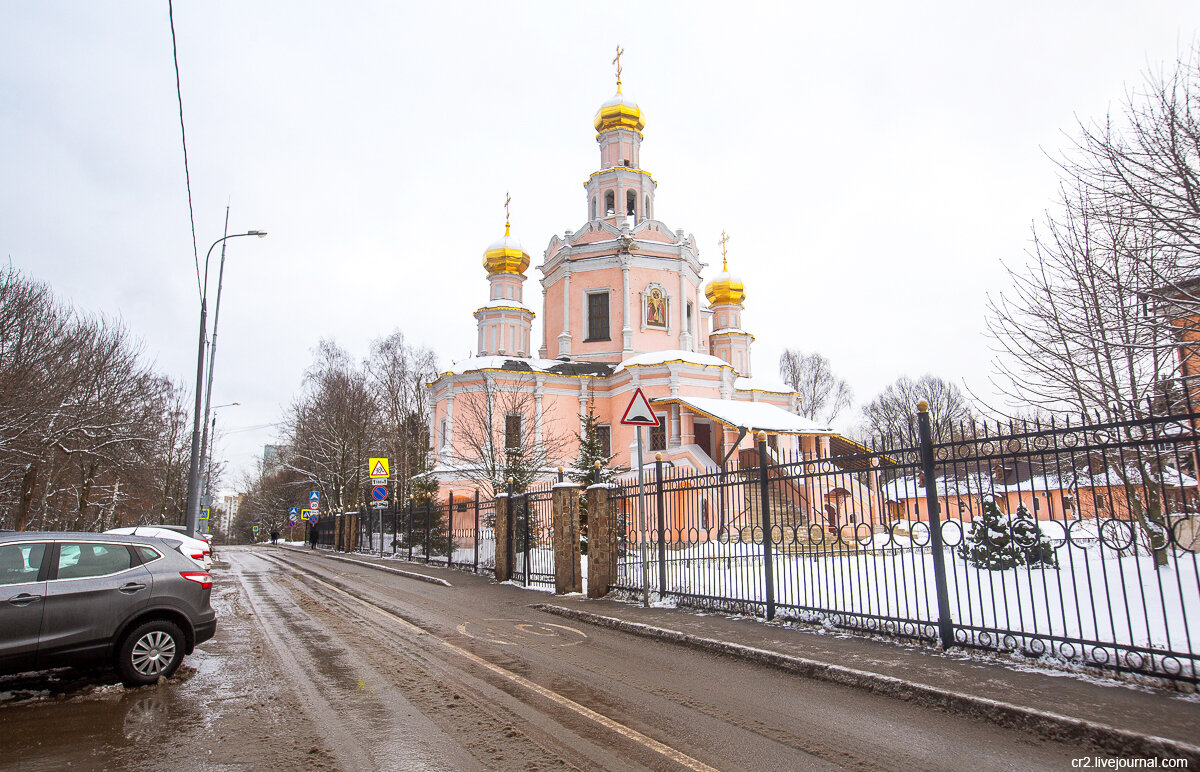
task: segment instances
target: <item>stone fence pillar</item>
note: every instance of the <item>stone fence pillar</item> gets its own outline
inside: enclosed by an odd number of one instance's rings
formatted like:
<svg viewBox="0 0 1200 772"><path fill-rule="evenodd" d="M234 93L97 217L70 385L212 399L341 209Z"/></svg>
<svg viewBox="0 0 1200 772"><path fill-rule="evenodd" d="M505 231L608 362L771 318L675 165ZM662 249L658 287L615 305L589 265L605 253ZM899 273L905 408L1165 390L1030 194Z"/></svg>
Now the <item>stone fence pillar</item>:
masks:
<svg viewBox="0 0 1200 772"><path fill-rule="evenodd" d="M587 487L588 507L588 565L587 597L598 598L605 596L616 579L618 528L616 514L610 497L611 487L603 483Z"/></svg>
<svg viewBox="0 0 1200 772"><path fill-rule="evenodd" d="M564 482L555 484L552 494L553 547L555 564L555 594L582 593L581 551L579 527L579 507L580 485Z"/></svg>
<svg viewBox="0 0 1200 772"><path fill-rule="evenodd" d="M510 550L510 496L506 493L500 493L496 498L494 531L495 541L495 567L494 574L497 582L504 582L511 579L512 571L512 557Z"/></svg>

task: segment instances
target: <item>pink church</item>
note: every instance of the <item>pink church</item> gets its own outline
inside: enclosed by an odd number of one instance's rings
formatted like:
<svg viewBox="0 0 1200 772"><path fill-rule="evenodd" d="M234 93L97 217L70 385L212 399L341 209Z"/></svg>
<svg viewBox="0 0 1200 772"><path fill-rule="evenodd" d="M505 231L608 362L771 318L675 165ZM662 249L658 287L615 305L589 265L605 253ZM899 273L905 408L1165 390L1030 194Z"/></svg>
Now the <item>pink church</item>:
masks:
<svg viewBox="0 0 1200 772"><path fill-rule="evenodd" d="M540 338L534 351L533 312L523 301L530 258L506 226L505 235L484 252L489 296L474 314L477 324L476 356L456 363L429 385L434 406L430 434L440 495L470 496L477 483L464 471L485 461L490 451L522 442L546 449L539 479L554 480L557 466L570 467L578 454L578 435L589 409L600 419L600 437L617 466L636 468L635 430L619 422L637 387L648 397L661 425L647 432L643 458L651 464L658 452L675 467L714 472L738 451L752 448L756 431L767 431L772 448L810 459L826 457L850 444L830 429L797 415L798 394L773 378L754 378L751 360L752 335L742 326L744 286L723 261L722 271L702 288L703 263L694 236L658 220L655 202L656 181L641 165L644 116L638 105L622 93L618 71L617 94L601 106L594 119L601 164L585 184L585 221L581 227L550 239L539 268L544 297Z"/></svg>

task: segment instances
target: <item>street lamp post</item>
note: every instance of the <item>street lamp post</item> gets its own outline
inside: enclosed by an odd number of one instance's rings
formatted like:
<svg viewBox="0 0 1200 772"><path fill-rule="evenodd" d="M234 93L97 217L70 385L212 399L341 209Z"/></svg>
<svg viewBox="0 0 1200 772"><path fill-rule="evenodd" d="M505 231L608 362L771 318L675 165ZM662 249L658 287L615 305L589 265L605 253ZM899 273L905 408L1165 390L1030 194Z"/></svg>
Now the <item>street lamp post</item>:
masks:
<svg viewBox="0 0 1200 772"><path fill-rule="evenodd" d="M202 436L202 454L207 442L207 455L201 455L204 460L204 478L201 496L201 508L210 507L210 517L209 524L204 530L211 533L211 510L215 503L212 488L213 459L216 436L216 424L217 420L216 411L233 406L240 406L239 401L210 407L207 412L212 412L211 424L206 424L206 429L212 429L206 433L207 441ZM212 355L209 359L209 389L211 393ZM214 320L214 347L215 345L215 327L216 323Z"/></svg>
<svg viewBox="0 0 1200 772"><path fill-rule="evenodd" d="M265 231L250 230L244 233L227 235L212 243L206 255L201 301L194 415L188 484L186 519L187 534L196 537L199 515L199 481L202 456L201 451L201 427L204 390L204 358L206 342L207 320L207 285L209 261L214 247L232 238L251 236L263 237L267 235ZM207 414L203 421L207 424Z"/></svg>

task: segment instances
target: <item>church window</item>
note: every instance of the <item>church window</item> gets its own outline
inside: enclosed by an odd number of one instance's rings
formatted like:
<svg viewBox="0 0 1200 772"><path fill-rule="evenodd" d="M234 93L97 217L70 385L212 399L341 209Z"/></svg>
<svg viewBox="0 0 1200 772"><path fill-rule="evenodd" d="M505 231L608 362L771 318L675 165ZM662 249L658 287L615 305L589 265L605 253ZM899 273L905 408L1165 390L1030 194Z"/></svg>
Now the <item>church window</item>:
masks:
<svg viewBox="0 0 1200 772"><path fill-rule="evenodd" d="M506 451L512 451L519 450L522 445L522 416L519 414L514 414L510 413L505 415L505 447Z"/></svg>
<svg viewBox="0 0 1200 772"><path fill-rule="evenodd" d="M595 429L597 439L600 445L601 455L607 458L612 455L611 446L611 427L608 425L598 425Z"/></svg>
<svg viewBox="0 0 1200 772"><path fill-rule="evenodd" d="M645 198L643 212L643 218L648 219L652 218L650 200L648 194Z"/></svg>
<svg viewBox="0 0 1200 772"><path fill-rule="evenodd" d="M623 159L622 165L627 168L631 168L631 164L629 159Z"/></svg>
<svg viewBox="0 0 1200 772"><path fill-rule="evenodd" d="M627 192L626 210L626 214L630 216L636 216L636 192L632 190Z"/></svg>
<svg viewBox="0 0 1200 772"><path fill-rule="evenodd" d="M594 220L597 219L597 202L595 196L591 197L590 215L590 219Z"/></svg>
<svg viewBox="0 0 1200 772"><path fill-rule="evenodd" d="M686 306L686 330L689 334L693 332L693 304L691 301L687 301Z"/></svg>
<svg viewBox="0 0 1200 772"><path fill-rule="evenodd" d="M615 214L615 193L612 191L608 191L605 195L605 208L606 216L610 216Z"/></svg>
<svg viewBox="0 0 1200 772"><path fill-rule="evenodd" d="M652 451L661 451L666 450L666 425L667 421L665 415L657 415L659 422L658 426L650 428L649 437L649 449Z"/></svg>
<svg viewBox="0 0 1200 772"><path fill-rule="evenodd" d="M587 341L610 340L609 323L609 297L608 290L587 293Z"/></svg>
<svg viewBox="0 0 1200 772"><path fill-rule="evenodd" d="M441 446L443 449L448 447L449 443L450 422L448 418L443 418L441 424Z"/></svg>

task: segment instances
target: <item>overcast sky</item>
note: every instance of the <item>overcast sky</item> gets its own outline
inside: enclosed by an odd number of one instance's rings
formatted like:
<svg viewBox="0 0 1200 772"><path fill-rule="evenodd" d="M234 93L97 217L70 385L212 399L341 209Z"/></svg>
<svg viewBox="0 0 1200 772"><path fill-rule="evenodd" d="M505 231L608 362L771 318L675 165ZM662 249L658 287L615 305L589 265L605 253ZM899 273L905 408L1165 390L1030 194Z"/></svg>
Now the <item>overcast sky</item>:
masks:
<svg viewBox="0 0 1200 772"><path fill-rule="evenodd" d="M219 415L226 434L216 449L237 470L251 466L298 387L317 340L327 336L361 357L372 339L398 328L449 363L470 355L475 341L474 309L487 299L482 250L503 232L505 191L511 192L513 230L533 259L525 300L538 312L534 338L541 340L539 265L550 236L580 227L587 217L582 184L599 163L591 119L616 88L611 61L616 44L624 46L624 88L647 116L641 163L657 180L656 218L696 235L709 278L720 268L719 234L730 233L730 266L746 283L745 327L755 335L755 374L774 376L784 346L823 352L863 403L900 375L930 372L988 394L991 352L984 333L986 294L1005 288L1002 260L1020 265L1029 246L1030 224L1054 200L1057 176L1050 158L1066 146L1077 120L1100 118L1152 69L1171 62L1200 36L1200 2L823 3L403 3L179 0L174 9L199 257L221 234L226 203L232 232L265 229L269 237L229 242L213 403L241 402ZM8 0L0 5L0 257L85 310L121 317L162 371L193 383L199 310L166 0L113 3Z"/></svg>

